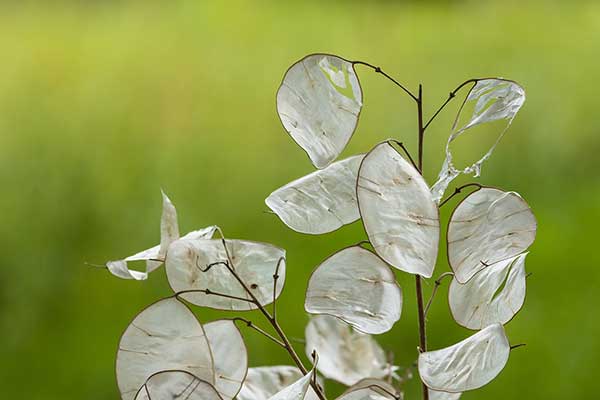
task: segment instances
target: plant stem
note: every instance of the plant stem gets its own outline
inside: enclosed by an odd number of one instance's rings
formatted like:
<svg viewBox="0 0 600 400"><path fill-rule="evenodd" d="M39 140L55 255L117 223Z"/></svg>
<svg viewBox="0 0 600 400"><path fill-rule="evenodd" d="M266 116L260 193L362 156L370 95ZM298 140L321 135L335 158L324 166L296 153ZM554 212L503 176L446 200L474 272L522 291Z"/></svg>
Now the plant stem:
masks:
<svg viewBox="0 0 600 400"><path fill-rule="evenodd" d="M464 189L471 186L478 187L478 190L482 188L483 187L481 184L477 183L469 183L463 185L459 187L456 187L454 192L441 202L438 207L440 208L446 204L447 202L460 193Z"/></svg>
<svg viewBox="0 0 600 400"><path fill-rule="evenodd" d="M415 276L416 284L416 290L418 311L419 329L419 349L421 353L427 351L427 344L426 325L424 307L422 285L421 277L418 275ZM423 123L422 92L422 86L420 83L417 100L418 122L418 168L420 173L423 174L423 145L425 129ZM429 395L427 386L422 381L422 386L423 400L429 400Z"/></svg>
<svg viewBox="0 0 600 400"><path fill-rule="evenodd" d="M454 272L445 272L436 279L434 283L434 287L432 291L431 296L425 308L425 317L427 317L428 313L438 289L441 284L441 281L444 277L449 276L454 276Z"/></svg>
<svg viewBox="0 0 600 400"><path fill-rule="evenodd" d="M252 291L240 277L235 270L229 251L227 247L226 240L222 237L222 241L228 261L225 265L238 282L250 297L252 301L272 326L280 338L286 350L303 375L307 375L308 371L297 354L283 330L274 316L272 316L266 308L259 301ZM327 400L324 394L319 386L311 381L311 385L320 400ZM277 276L277 270L275 274Z"/></svg>
<svg viewBox="0 0 600 400"><path fill-rule="evenodd" d="M374 70L375 72L380 74L392 82L401 89L415 101L418 102L418 98L403 85L385 72L379 67L363 61L352 61L351 63L354 65L361 65L366 66Z"/></svg>
<svg viewBox="0 0 600 400"><path fill-rule="evenodd" d="M231 319L234 323L235 322L239 321L244 323L249 328L253 329L266 337L270 340L282 347L285 348L285 347L284 343L283 343L257 326L251 321L241 317L235 317Z"/></svg>

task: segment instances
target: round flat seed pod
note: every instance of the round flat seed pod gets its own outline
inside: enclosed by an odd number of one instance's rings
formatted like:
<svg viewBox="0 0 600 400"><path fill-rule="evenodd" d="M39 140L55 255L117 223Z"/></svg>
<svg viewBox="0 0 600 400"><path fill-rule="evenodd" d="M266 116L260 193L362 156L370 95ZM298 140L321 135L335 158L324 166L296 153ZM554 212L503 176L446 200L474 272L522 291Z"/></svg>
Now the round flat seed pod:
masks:
<svg viewBox="0 0 600 400"><path fill-rule="evenodd" d="M365 229L370 241L378 255L393 267L412 274L417 274L427 278L431 277L434 269L438 251L439 237L439 214L437 206L433 201L428 186L420 174L409 162L405 160L388 141L379 144L366 155L360 167L357 186L357 195L360 211Z"/></svg>
<svg viewBox="0 0 600 400"><path fill-rule="evenodd" d="M240 331L232 320L217 320L204 325L204 327L213 357L213 361L215 374L215 382L214 386L224 400L229 400L234 398L238 393L246 376L248 363L247 350Z"/></svg>
<svg viewBox="0 0 600 400"><path fill-rule="evenodd" d="M303 376L302 372L296 367L292 366L267 366L263 367L257 367L249 368L247 375L241 390L237 396L237 400L266 400L275 394L299 379ZM318 396L310 386L305 397L306 400L318 400ZM322 381L319 385L323 386Z"/></svg>
<svg viewBox="0 0 600 400"><path fill-rule="evenodd" d="M152 375L140 389L136 395L135 400L174 400L178 399L195 400L222 400L215 388L209 383L199 379L190 373L183 371L164 371Z"/></svg>
<svg viewBox="0 0 600 400"><path fill-rule="evenodd" d="M230 256L234 269L240 278L248 287L262 305L270 304L273 300L274 273L279 265L276 295L278 297L283 288L285 279L285 250L266 243L226 239L227 251L220 239L180 240L172 244L167 254L166 264L167 276L170 286L176 293L209 289L213 292L250 300L251 298L225 265L213 263L228 262ZM224 310L233 310L242 311L256 309L256 305L247 301L222 297L217 295L210 295L201 292L181 293L181 297L195 305Z"/></svg>
<svg viewBox="0 0 600 400"><path fill-rule="evenodd" d="M455 393L478 389L493 380L501 371L509 360L510 346L501 323L489 326L466 339L452 346L439 350L426 352L419 354L418 365L419 373L424 383L432 390Z"/></svg>
<svg viewBox="0 0 600 400"><path fill-rule="evenodd" d="M387 362L385 353L376 341L369 335L353 330L349 325L335 317L324 315L318 315L311 318L305 330L306 346L306 353L309 357L315 349L319 357L319 363L317 369L327 378L335 380L348 386L352 385L365 378L383 378L391 371Z"/></svg>
<svg viewBox="0 0 600 400"><path fill-rule="evenodd" d="M269 400L304 400L308 393L310 386L312 378L313 380L314 368L310 372L302 376L297 380L288 386L285 387L281 390L270 397Z"/></svg>
<svg viewBox="0 0 600 400"><path fill-rule="evenodd" d="M358 169L364 155L357 155L331 164L324 169L317 171L293 181L271 193L264 203L289 227L295 231L308 234L321 234L334 231L346 224L352 223L360 218L356 197L356 185Z"/></svg>
<svg viewBox="0 0 600 400"><path fill-rule="evenodd" d="M129 400L134 399L138 391L152 375L165 370L178 370L187 372L211 384L214 383L214 375L212 354L203 328L189 308L181 302L175 298L168 298L157 302L142 311L129 325L122 336L119 345L116 362L116 371L118 386L123 400Z"/></svg>
<svg viewBox="0 0 600 400"><path fill-rule="evenodd" d="M470 89L459 110L454 124L446 145L446 156L436 182L431 188L435 202L439 202L448 186L459 174L472 174L476 177L480 176L482 164L490 157L525 101L525 91L520 85L511 80L490 78L475 80L475 84ZM478 157L477 161L465 167L455 167L451 147L458 138L466 134L479 135L482 130L474 129L482 125L500 121L505 121L499 124L501 127L496 139L486 153Z"/></svg>
<svg viewBox="0 0 600 400"><path fill-rule="evenodd" d="M516 193L503 191L499 189L484 187L468 195L454 210L449 223L447 235L448 247L448 259L458 282L465 283L480 271L490 265L515 256L525 251L533 242L536 236L537 224L533 213L527 203Z"/></svg>
<svg viewBox="0 0 600 400"><path fill-rule="evenodd" d="M359 400L363 399L367 400L388 399L395 400L398 398L402 398L402 393L397 390L393 385L382 379L369 378L365 378L348 388L338 399L351 400Z"/></svg>
<svg viewBox="0 0 600 400"><path fill-rule="evenodd" d="M285 129L299 146L305 150L314 166L320 169L324 168L337 158L349 141L356 127L362 105L362 91L352 63L334 55L314 54L306 57L291 66L285 75L277 94L277 108L278 114Z"/></svg>
<svg viewBox="0 0 600 400"><path fill-rule="evenodd" d="M466 284L461 284L453 278L449 291L449 304L453 317L460 325L470 329L478 330L495 323L505 324L511 320L522 307L526 296L526 283L525 260L527 253L495 263L477 273Z"/></svg>
<svg viewBox="0 0 600 400"><path fill-rule="evenodd" d="M429 395L429 400L457 400L461 397L462 393L452 393L428 389Z"/></svg>
<svg viewBox="0 0 600 400"><path fill-rule="evenodd" d="M390 330L400 318L402 306L402 291L396 282L394 273L380 257L370 251L358 246L354 246L342 250L331 256L318 266L312 274L308 284L305 301L305 309L308 313L317 314L327 314L340 318L361 332L372 334L379 334Z"/></svg>
<svg viewBox="0 0 600 400"><path fill-rule="evenodd" d="M351 387L339 397L338 396L337 400L396 400L393 396L387 393L382 390L375 387L356 387L358 388Z"/></svg>

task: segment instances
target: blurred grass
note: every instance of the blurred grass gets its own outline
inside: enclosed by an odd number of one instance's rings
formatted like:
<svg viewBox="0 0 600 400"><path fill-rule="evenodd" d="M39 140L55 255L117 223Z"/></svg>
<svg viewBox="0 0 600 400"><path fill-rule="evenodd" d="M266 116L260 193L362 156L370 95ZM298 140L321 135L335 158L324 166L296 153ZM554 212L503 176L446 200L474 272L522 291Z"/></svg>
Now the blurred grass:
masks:
<svg viewBox="0 0 600 400"><path fill-rule="evenodd" d="M288 249L288 283L280 304L283 323L293 337L302 337L306 320L302 308L306 279L314 266L337 248L365 238L359 223L320 238L294 234L265 210L263 199L275 188L312 170L307 158L282 129L274 109L274 93L287 66L309 52L330 52L378 64L412 88L423 82L427 112L431 114L457 84L473 76L502 76L517 80L527 88L528 101L491 160L484 165L482 182L520 192L530 202L539 220L538 238L527 261L531 273L525 309L506 327L512 342L528 344L514 353L500 377L484 389L464 395L463 399L589 399L600 371L600 323L597 318L600 258L596 249L600 217L598 89L600 74L600 4L592 2L561 2L489 1L448 3L231 1L227 2L3 2L0 11L0 167L3 257L0 268L0 325L3 337L1 374L4 398L51 399L117 399L113 367L116 345L126 324L144 305L170 293L162 270L143 283L123 281L82 265L131 254L157 242L161 186L178 206L183 231L216 223L231 237L270 241ZM345 155L366 151L379 140L393 136L414 147L416 120L412 103L392 86L365 68L359 70L366 101L359 127ZM398 275L406 296L402 319L393 332L379 338L405 366L415 360L417 339L413 278ZM453 323L445 304L446 284L433 308L429 321L430 348L447 346L470 334ZM429 128L424 162L430 182L438 170L456 102ZM248 331L251 365L289 363L285 355ZM418 386L415 381L408 386L407 400L417 398ZM201 320L217 318L217 312L198 310ZM438 271L448 269L442 251Z"/></svg>

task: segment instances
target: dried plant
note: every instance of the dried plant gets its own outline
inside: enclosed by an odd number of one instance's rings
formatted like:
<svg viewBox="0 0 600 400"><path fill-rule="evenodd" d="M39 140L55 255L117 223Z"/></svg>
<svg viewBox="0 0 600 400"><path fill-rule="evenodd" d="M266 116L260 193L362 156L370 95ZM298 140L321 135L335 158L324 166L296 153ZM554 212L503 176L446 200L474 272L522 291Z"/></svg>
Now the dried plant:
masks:
<svg viewBox="0 0 600 400"><path fill-rule="evenodd" d="M137 315L121 337L116 364L118 385L123 399L281 400L326 399L323 378L335 380L349 387L339 400L402 399L402 384L411 377L411 370L395 366L372 336L391 330L402 314L403 296L394 270L415 275L420 339L417 364L425 399L458 399L463 392L480 388L496 377L507 363L512 348L503 328L523 306L526 286L525 258L536 234L536 221L527 203L517 194L475 183L463 184L443 200L446 187L460 174L480 175L481 165L488 159L525 100L523 88L513 81L496 78L470 79L458 86L427 121L423 117L423 99L421 85L416 95L376 66L360 61L349 61L333 55L312 54L289 67L277 94L277 111L285 129L309 157L317 170L272 192L265 203L292 230L308 234L324 234L361 219L368 239L339 251L324 260L311 275L306 293L305 310L312 316L305 332L306 352L313 364L307 368L278 321L277 300L283 289L286 272L286 251L271 244L227 238L216 225L180 236L176 210L164 192L160 244L128 258L105 264L109 271L120 278L142 280L165 262L168 281L175 294L150 306ZM355 66L367 67L390 80L416 103L418 126L418 154L414 159L402 142L390 139L376 145L369 152L336 161L356 129L363 101ZM477 333L456 344L433 352L427 349L426 316L443 277L451 277L448 302L455 322ZM442 167L436 182L430 187L422 177L424 136L437 115L460 93L466 92L448 140ZM293 366L248 367L247 350L237 325L252 328L289 353ZM451 145L461 136L485 125L500 129L495 142L485 154L467 167L456 168ZM448 259L452 272L445 272L437 278L428 302L424 302L422 280L433 277L440 240L440 209L466 189L472 190L453 210L447 232ZM201 324L186 304L230 311L260 310L268 329L240 316ZM146 261L145 273L128 268L129 261Z"/></svg>

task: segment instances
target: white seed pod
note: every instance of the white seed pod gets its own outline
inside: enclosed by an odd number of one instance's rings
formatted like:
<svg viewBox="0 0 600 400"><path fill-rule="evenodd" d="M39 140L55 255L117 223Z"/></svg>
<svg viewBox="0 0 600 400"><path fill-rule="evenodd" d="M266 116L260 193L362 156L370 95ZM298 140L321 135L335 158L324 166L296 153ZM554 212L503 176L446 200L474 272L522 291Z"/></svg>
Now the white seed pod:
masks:
<svg viewBox="0 0 600 400"><path fill-rule="evenodd" d="M179 231L176 208L166 194L161 191L162 195L162 207L163 207L161 219L161 240L160 244L140 252L121 260L107 262L105 267L114 275L123 279L146 280L149 274L161 266L165 258L169 245L179 238ZM208 239L212 237L217 228L216 226L210 226L187 234L183 237L187 239L194 238L199 238ZM146 261L146 271L144 272L129 269L128 263L136 261Z"/></svg>
<svg viewBox="0 0 600 400"><path fill-rule="evenodd" d="M371 378L365 378L348 388L337 400L388 400L390 399L395 400L402 395L394 386L384 380Z"/></svg>
<svg viewBox="0 0 600 400"><path fill-rule="evenodd" d="M453 211L448 227L447 238L448 244L447 248L449 262L459 283L465 283L481 270L492 264L515 256L525 251L534 242L537 226L536 220L528 204L515 192L507 192L494 188L484 187L468 195Z"/></svg>
<svg viewBox="0 0 600 400"><path fill-rule="evenodd" d="M386 141L377 145L365 157L359 169L357 192L359 207L365 229L370 241L378 255L394 267L403 271L428 278L432 276L437 256L440 230L439 223L439 212L437 206L433 201L428 186L420 174L409 162L404 159L390 143Z"/></svg>
<svg viewBox="0 0 600 400"><path fill-rule="evenodd" d="M263 367L257 367L249 368L246 378L240 391L237 396L237 400L266 400L275 394L299 379L303 376L302 372L296 367L290 366L267 366ZM307 400L317 400L318 396L310 386L305 398ZM323 386L322 381L319 385Z"/></svg>
<svg viewBox="0 0 600 400"><path fill-rule="evenodd" d="M326 259L313 271L308 284L305 301L305 309L308 313L317 314L326 314L338 317L361 332L372 334L379 334L389 331L400 318L402 306L402 292L395 279L395 275L384 261L374 253L359 246L352 246L338 252Z"/></svg>
<svg viewBox="0 0 600 400"><path fill-rule="evenodd" d="M209 383L199 379L188 372L172 370L159 372L151 376L141 388L136 395L135 400L167 400L172 399L201 400L222 400L215 388Z"/></svg>
<svg viewBox="0 0 600 400"><path fill-rule="evenodd" d="M393 368L389 368L384 351L370 335L355 331L347 324L335 317L324 315L318 315L311 318L305 329L306 347L306 353L309 357L315 350L319 356L319 362L317 369L327 378L335 380L348 386L352 385L365 378L382 378L388 375Z"/></svg>
<svg viewBox="0 0 600 400"><path fill-rule="evenodd" d="M307 396L311 381L315 372L313 368L310 372L302 376L292 384L284 388L269 398L269 400L304 400Z"/></svg>
<svg viewBox="0 0 600 400"><path fill-rule="evenodd" d="M246 347L242 336L238 328L232 320L217 320L204 325L204 327L213 358L215 377L215 382L214 386L224 400L234 399L240 390L246 376L248 360Z"/></svg>
<svg viewBox="0 0 600 400"><path fill-rule="evenodd" d="M337 158L349 141L356 127L362 105L362 91L352 63L334 55L320 54L312 54L292 65L286 73L277 94L277 111L284 128L299 146L305 150L314 166L320 169L325 167Z"/></svg>
<svg viewBox="0 0 600 400"><path fill-rule="evenodd" d="M429 400L457 400L461 397L462 393L452 393L440 391L436 391L431 389L428 389L429 396Z"/></svg>
<svg viewBox="0 0 600 400"><path fill-rule="evenodd" d="M123 400L129 400L134 399L138 391L152 375L162 371L173 370L185 371L200 379L214 384L214 375L212 354L203 328L189 308L181 302L175 298L168 298L154 303L137 315L124 332L119 344L116 362L116 371L118 386Z"/></svg>
<svg viewBox="0 0 600 400"><path fill-rule="evenodd" d="M478 79L472 87L459 110L446 146L446 157L436 182L431 189L435 201L439 202L448 186L459 174L472 174L479 177L482 164L489 158L509 127L525 100L525 90L514 81L503 79ZM466 133L471 128L487 123L501 120L505 120L506 124L489 150L475 163L462 169L456 168L453 163L451 145L458 137ZM466 106L473 105L473 113L467 118L467 122L458 126Z"/></svg>
<svg viewBox="0 0 600 400"><path fill-rule="evenodd" d="M358 169L364 155L357 155L335 162L323 169L317 171L293 181L271 193L264 202L289 227L295 231L308 234L321 234L334 231L346 224L352 223L360 218L356 197L356 185Z"/></svg>
<svg viewBox="0 0 600 400"><path fill-rule="evenodd" d="M389 394L373 386L369 387L360 387L354 388L354 385L335 400L395 400L395 398Z"/></svg>
<svg viewBox="0 0 600 400"><path fill-rule="evenodd" d="M227 250L220 239L204 240L180 240L172 243L167 255L166 268L169 284L176 293L209 289L213 292L251 300L249 295L226 266L221 263L208 268L211 264L232 261L234 270L262 305L270 304L273 300L274 274L279 263L276 297L280 296L285 280L285 250L266 243L226 239ZM247 301L206 294L201 292L181 293L181 297L193 304L217 309L242 311L256 309L257 306Z"/></svg>
<svg viewBox="0 0 600 400"><path fill-rule="evenodd" d="M419 354L418 365L419 373L423 381L430 389L447 392L456 393L477 389L492 381L501 371L509 360L510 346L502 324L495 324L487 327L468 338L452 346L439 350L426 352Z"/></svg>
<svg viewBox="0 0 600 400"><path fill-rule="evenodd" d="M526 294L525 253L515 257L495 263L477 273L464 285L453 279L450 285L448 297L451 312L457 323L466 328L478 330L495 323L506 324L517 314L523 305Z"/></svg>

